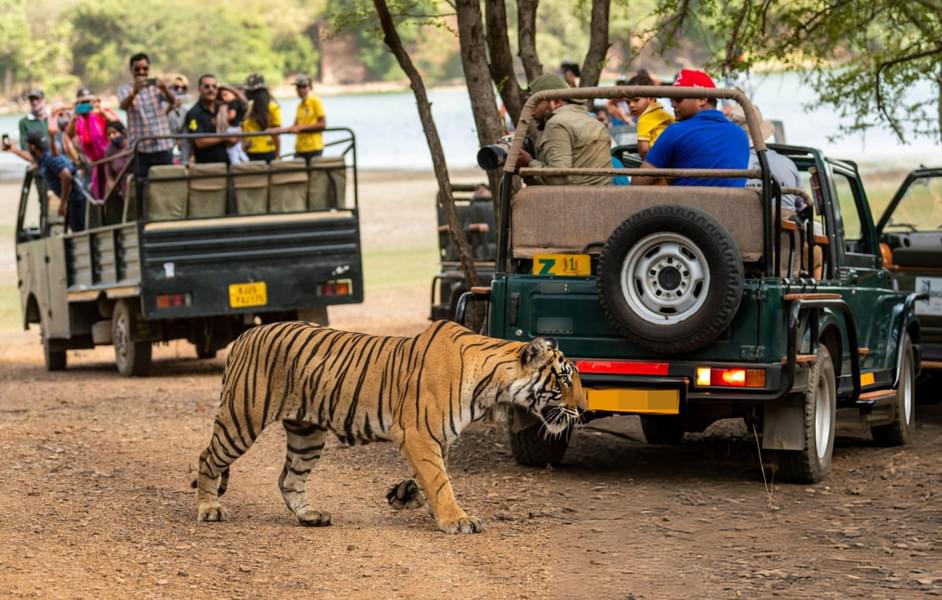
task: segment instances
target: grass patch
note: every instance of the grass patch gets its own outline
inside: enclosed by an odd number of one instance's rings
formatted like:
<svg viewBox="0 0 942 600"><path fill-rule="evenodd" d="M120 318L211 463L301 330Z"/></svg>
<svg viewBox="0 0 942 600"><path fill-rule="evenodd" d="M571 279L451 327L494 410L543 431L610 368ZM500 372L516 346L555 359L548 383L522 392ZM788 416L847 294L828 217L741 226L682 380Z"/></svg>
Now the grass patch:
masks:
<svg viewBox="0 0 942 600"><path fill-rule="evenodd" d="M363 253L364 285L366 293L379 290L406 289L417 286L428 287L433 276L439 272L438 248L432 246L419 248L401 248Z"/></svg>

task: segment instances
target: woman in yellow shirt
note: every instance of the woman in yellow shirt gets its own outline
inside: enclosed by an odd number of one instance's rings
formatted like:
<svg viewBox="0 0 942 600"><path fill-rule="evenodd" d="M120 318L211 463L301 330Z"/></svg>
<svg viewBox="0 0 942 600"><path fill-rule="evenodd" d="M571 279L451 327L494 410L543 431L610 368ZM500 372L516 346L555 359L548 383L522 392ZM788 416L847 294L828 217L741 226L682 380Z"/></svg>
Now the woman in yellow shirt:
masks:
<svg viewBox="0 0 942 600"><path fill-rule="evenodd" d="M272 98L265 84L264 78L261 74L253 73L247 78L245 88L247 96L250 101L246 116L242 124L242 130L247 133L274 130L279 130L282 124L280 107ZM269 136L254 136L245 138L244 144L246 152L250 160L271 162L280 156L280 139L278 135Z"/></svg>

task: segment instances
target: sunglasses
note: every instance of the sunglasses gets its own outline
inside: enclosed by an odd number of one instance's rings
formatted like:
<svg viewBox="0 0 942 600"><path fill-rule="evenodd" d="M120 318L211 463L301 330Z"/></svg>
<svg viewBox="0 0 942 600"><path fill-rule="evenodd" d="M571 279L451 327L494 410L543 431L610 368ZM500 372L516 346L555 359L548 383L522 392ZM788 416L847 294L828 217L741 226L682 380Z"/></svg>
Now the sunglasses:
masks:
<svg viewBox="0 0 942 600"><path fill-rule="evenodd" d="M218 85L216 84L202 84L201 87L203 89L208 89L206 90L213 89L218 89Z"/></svg>

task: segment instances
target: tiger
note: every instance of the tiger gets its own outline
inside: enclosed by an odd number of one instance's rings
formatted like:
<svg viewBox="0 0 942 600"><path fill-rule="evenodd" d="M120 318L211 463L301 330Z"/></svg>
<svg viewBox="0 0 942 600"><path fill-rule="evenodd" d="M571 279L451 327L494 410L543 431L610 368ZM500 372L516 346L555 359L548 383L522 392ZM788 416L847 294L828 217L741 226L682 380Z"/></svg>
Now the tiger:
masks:
<svg viewBox="0 0 942 600"><path fill-rule="evenodd" d="M385 440L396 444L415 475L391 487L386 499L395 509L416 508L427 503L439 529L447 533L475 533L484 530L481 519L467 514L458 504L444 464L449 446L470 423L482 419L495 404L520 407L542 427L544 437L565 435L580 420L586 401L577 369L560 351L555 339L538 337L529 342L508 341L479 335L451 321L435 321L415 337L377 336L326 328L297 320L253 327L235 341L225 365L220 400L209 444L199 457L197 482L197 521L202 522L228 521L229 516L218 500L228 486L230 465L247 450L267 426L279 420L286 431L287 453L278 484L286 505L303 526L327 526L333 521L330 513L312 508L305 491L306 479L320 457L329 431L347 446Z"/></svg>

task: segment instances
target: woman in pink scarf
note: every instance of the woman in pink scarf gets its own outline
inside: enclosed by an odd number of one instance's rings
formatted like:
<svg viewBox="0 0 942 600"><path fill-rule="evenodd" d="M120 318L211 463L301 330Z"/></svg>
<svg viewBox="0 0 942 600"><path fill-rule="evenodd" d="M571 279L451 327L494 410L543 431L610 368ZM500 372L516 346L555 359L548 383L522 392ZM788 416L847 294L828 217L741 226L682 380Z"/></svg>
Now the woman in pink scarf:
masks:
<svg viewBox="0 0 942 600"><path fill-rule="evenodd" d="M74 115L67 128L66 132L70 137L89 163L101 160L105 157L105 152L110 142L106 130L108 120L117 120L118 118L113 112L101 108L99 99L86 88L80 88L77 93ZM93 197L100 199L104 197L105 176L102 164L92 169L90 187Z"/></svg>

